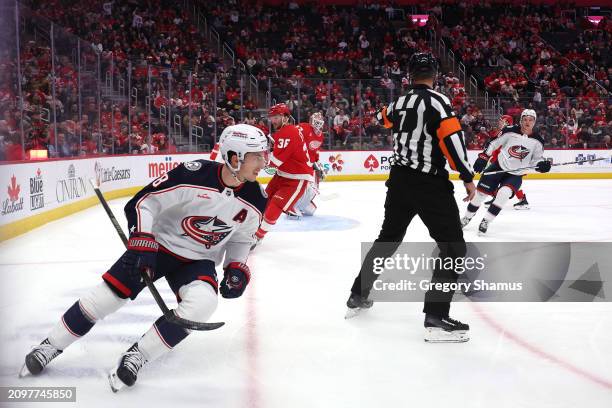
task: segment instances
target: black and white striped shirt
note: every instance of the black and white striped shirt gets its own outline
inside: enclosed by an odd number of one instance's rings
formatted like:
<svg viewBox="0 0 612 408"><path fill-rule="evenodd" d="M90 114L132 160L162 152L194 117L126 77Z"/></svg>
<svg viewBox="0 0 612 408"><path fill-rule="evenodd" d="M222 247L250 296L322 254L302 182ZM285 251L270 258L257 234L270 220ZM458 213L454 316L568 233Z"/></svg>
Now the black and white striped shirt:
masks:
<svg viewBox="0 0 612 408"><path fill-rule="evenodd" d="M468 159L464 137L460 123L451 108L449 99L444 95L433 90L427 86L421 84L412 86L407 94L400 97L379 112L376 118L387 128L392 128L394 141L394 152L391 164L405 166L430 174L448 177L445 166L447 159L451 168L459 172L461 179L465 182L471 182L474 174Z"/></svg>

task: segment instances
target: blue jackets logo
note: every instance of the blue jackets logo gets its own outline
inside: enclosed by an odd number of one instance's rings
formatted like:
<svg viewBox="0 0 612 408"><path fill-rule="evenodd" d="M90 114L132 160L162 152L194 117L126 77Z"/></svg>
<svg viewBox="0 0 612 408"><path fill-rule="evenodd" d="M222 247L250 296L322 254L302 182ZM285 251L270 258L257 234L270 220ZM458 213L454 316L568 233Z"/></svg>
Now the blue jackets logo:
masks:
<svg viewBox="0 0 612 408"><path fill-rule="evenodd" d="M208 249L224 240L232 231L232 226L227 225L225 222L216 217L202 216L191 216L183 219L182 223L182 227L185 232L184 236L188 236L201 243Z"/></svg>
<svg viewBox="0 0 612 408"><path fill-rule="evenodd" d="M520 145L511 146L508 150L509 155L515 158L521 159L521 160L528 156L529 152L529 149L524 146Z"/></svg>

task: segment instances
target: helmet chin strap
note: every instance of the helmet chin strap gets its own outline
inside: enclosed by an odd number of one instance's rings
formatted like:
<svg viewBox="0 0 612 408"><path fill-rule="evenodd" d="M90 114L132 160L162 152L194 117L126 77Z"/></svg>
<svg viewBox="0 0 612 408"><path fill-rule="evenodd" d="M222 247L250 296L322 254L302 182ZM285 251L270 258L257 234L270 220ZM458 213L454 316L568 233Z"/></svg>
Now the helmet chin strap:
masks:
<svg viewBox="0 0 612 408"><path fill-rule="evenodd" d="M246 178L245 178L242 180L240 180L238 173L240 169L242 163L239 160L239 164L237 168L232 167L231 164L228 164L227 166L230 171L230 173L235 180L239 183L241 183L245 182Z"/></svg>

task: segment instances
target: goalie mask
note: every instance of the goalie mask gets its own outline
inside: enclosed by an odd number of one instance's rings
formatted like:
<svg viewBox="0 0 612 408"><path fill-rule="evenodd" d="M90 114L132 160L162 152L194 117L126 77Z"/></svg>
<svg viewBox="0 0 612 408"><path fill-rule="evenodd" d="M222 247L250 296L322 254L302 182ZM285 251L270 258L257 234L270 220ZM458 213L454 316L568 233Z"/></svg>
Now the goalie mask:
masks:
<svg viewBox="0 0 612 408"><path fill-rule="evenodd" d="M311 115L310 120L310 124L315 131L316 134L321 134L324 126L324 121L323 116L320 112L316 112Z"/></svg>

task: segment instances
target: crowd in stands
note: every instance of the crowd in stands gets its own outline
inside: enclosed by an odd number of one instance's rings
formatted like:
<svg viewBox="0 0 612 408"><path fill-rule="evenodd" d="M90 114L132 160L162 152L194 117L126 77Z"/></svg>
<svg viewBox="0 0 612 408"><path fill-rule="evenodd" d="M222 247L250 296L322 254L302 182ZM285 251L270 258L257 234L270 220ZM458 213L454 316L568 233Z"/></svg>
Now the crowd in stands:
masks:
<svg viewBox="0 0 612 408"><path fill-rule="evenodd" d="M226 3L197 2L211 25L235 51L238 63L234 68L211 50L204 32L195 25L192 16L175 1L163 0L136 2L32 0L24 8L28 23L21 39L20 52L24 113L21 117L18 101L15 52L4 46L0 53L0 160L21 159L21 130L23 126L26 151L46 148L51 157L103 154L173 152L192 142L200 149L210 149L225 126L242 121L267 128L265 113L268 103L286 102L296 120L304 122L315 110L325 113L326 149L386 149L392 145L391 135L373 118L377 111L408 87L407 60L416 51L429 51L429 32L434 29L489 92L500 101L503 112L517 119L523 107L536 109L539 128L549 147L609 148L612 131L610 36L612 22L604 18L596 28L569 17L557 6L503 7L483 1L436 5L424 2L423 11L432 13L426 25L419 27L390 5L365 2L355 7L289 4L275 7L243 0ZM477 149L497 131L496 122L477 100L470 99L455 73L442 69L435 88L448 95L464 127L468 146ZM35 26L45 27L49 20L55 24L55 87L52 83L51 45ZM544 39L551 32L563 32L572 40L553 48ZM237 85L241 74L256 77L258 88L248 93ZM74 55L80 38L80 60Z"/></svg>
<svg viewBox="0 0 612 408"><path fill-rule="evenodd" d="M228 84L231 73L215 54L206 47L207 41L191 22L186 14L171 1L126 2L37 0L19 8L25 22L20 38L21 84L24 99L23 118L18 104L17 79L14 24L7 32L5 39L13 41L0 49L0 107L3 119L0 123L0 160L22 160L21 129L23 125L26 159L30 150L46 149L50 158L97 154L175 151L174 139L189 140L189 125L203 128L195 143L208 149L215 142L211 123L218 123L221 129L228 120L223 110L218 110L216 118L210 118L213 107L213 75L218 75L219 104L234 109L235 93ZM146 97L151 82L151 114L149 119ZM53 32L55 66L51 64L52 45L50 38ZM127 90L128 70L130 74L131 88ZM175 124L175 114L180 116L179 125ZM49 19L56 25L51 33ZM52 83L52 68L57 79ZM188 86L191 81L191 98Z"/></svg>
<svg viewBox="0 0 612 408"><path fill-rule="evenodd" d="M504 6L484 2L470 7L464 7L460 4L442 6L439 31L446 42L470 71L480 79L491 95L499 97L503 112L517 117L523 108L535 109L541 119L537 126L549 147L593 148L606 147L612 134L612 110L611 99L612 59L610 51L610 35L612 31L612 21L608 18L603 19L595 26L582 17L575 23L571 13L564 13L563 5L521 7L508 5ZM554 48L543 39L574 39L565 43L561 40ZM484 133L481 123L476 123L475 131Z"/></svg>
<svg viewBox="0 0 612 408"><path fill-rule="evenodd" d="M207 13L211 18L211 24L236 51L236 55L244 64L249 73L255 76L264 91L270 91L272 101L287 103L297 121L304 121L315 110L324 113L327 119L327 148L359 149L390 148L391 138L372 119L375 112L391 99L401 93L407 83L405 67L410 56L416 51L430 51L428 40L428 27L416 27L409 21L400 21L401 29L395 29L389 7L373 3L356 7L330 7L315 3L303 7L292 1L286 8L272 7L245 1L237 1L231 6L207 3ZM318 32L325 32L325 36L313 35Z"/></svg>

